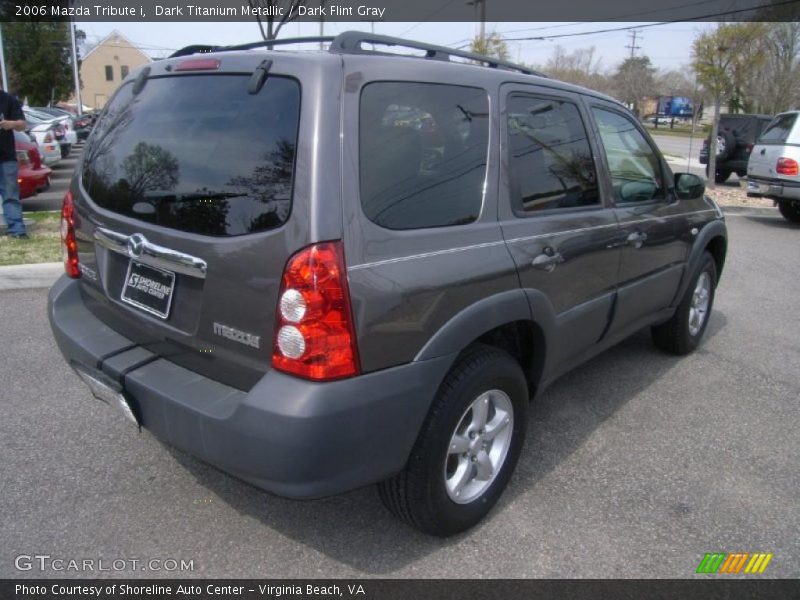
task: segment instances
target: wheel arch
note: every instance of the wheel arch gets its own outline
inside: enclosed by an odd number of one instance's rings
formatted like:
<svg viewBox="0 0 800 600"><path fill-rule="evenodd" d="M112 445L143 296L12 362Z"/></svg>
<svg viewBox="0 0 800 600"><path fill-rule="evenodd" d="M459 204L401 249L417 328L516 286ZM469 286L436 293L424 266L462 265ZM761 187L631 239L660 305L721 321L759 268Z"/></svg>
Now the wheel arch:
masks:
<svg viewBox="0 0 800 600"><path fill-rule="evenodd" d="M714 259L717 272L717 280L719 281L725 262L727 250L727 229L723 220L715 220L703 227L693 245L690 252L679 289L673 300L673 306L678 303L685 293L697 264L704 252L708 251Z"/></svg>
<svg viewBox="0 0 800 600"><path fill-rule="evenodd" d="M483 299L457 313L436 332L416 356L414 360L426 360L448 354L457 354L476 343L490 345L506 351L519 362L527 378L530 392L533 397L545 371L549 345L555 320L550 304L542 294L533 290L513 289Z"/></svg>

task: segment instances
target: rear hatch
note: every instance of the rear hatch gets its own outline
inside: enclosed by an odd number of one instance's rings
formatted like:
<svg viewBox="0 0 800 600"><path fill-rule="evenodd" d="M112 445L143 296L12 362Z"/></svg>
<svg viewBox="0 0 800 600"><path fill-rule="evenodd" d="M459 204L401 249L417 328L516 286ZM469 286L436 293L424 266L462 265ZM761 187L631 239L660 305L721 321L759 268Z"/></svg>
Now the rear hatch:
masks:
<svg viewBox="0 0 800 600"><path fill-rule="evenodd" d="M797 121L798 113L784 113L776 116L764 131L754 147L748 163L748 176L766 179L783 178L776 171L778 159L782 157L795 157L800 152L800 148L796 147L789 150L787 146Z"/></svg>
<svg viewBox="0 0 800 600"><path fill-rule="evenodd" d="M82 291L86 304L102 320L148 350L199 373L242 389L248 389L269 369L276 302L281 274L289 255L307 242L305 226L291 228L287 225L293 206L301 95L300 80L286 74L271 73L260 88L253 90L253 73L264 58L252 53L248 57L186 58L152 65L153 73L125 82L105 109L86 148L74 193Z"/></svg>

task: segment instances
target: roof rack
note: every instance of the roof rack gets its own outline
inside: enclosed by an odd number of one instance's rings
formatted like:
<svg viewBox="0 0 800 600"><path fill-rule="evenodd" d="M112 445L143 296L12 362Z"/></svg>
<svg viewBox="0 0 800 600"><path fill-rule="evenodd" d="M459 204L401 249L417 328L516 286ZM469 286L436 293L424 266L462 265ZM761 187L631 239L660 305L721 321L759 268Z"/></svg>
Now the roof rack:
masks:
<svg viewBox="0 0 800 600"><path fill-rule="evenodd" d="M490 68L497 68L521 72L521 73L546 77L543 73L536 71L525 66L483 55L426 43L407 40L389 36L377 35L359 31L347 31L337 35L330 45L329 52L348 54L368 54L395 55L391 53L379 52L373 49L364 49L364 44L388 46L397 46L426 51L424 58L431 59L449 61L451 57L457 57L479 62Z"/></svg>
<svg viewBox="0 0 800 600"><path fill-rule="evenodd" d="M395 46L426 51L423 57L410 56L410 58L421 58L446 61L450 61L452 56L462 58L480 63L490 68L509 70L542 77L548 76L525 66L483 55L426 43L413 41L389 36L377 35L359 31L347 31L335 36L317 36L264 40L239 45L225 46L191 45L178 50L169 57L172 58L199 53L242 50L246 50L264 47L271 49L275 46L308 43L324 42L330 44L328 52L340 54L355 54L397 56L396 53L376 51L373 46ZM366 44L372 45L370 49L364 48Z"/></svg>

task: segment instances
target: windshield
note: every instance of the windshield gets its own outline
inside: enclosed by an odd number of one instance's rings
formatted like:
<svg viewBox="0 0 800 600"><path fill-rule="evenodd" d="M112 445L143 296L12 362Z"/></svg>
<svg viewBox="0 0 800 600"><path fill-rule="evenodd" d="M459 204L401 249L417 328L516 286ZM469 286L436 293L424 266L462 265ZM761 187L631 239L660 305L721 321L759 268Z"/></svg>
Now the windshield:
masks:
<svg viewBox="0 0 800 600"><path fill-rule="evenodd" d="M258 94L248 94L249 77L240 75L191 75L150 79L138 95L132 95L132 83L125 84L115 96L98 123L91 144L87 149L82 177L84 188L95 203L106 209L150 223L184 231L215 236L232 236L266 230L284 224L290 212L300 101L300 85L291 78L271 76Z"/></svg>

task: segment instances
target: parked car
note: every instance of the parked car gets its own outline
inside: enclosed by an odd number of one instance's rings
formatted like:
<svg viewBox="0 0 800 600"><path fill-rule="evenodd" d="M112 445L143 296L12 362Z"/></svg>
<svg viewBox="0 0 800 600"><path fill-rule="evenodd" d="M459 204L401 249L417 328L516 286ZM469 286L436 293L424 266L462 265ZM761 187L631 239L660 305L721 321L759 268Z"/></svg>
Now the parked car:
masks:
<svg viewBox="0 0 800 600"><path fill-rule="evenodd" d="M52 126L53 132L55 139L59 144L62 158L66 158L69 154L71 150L72 144L77 142L77 136L74 131L67 130L67 119L53 118L48 115L42 115L28 108L23 108L26 120L30 124L44 124Z"/></svg>
<svg viewBox="0 0 800 600"><path fill-rule="evenodd" d="M91 119L87 116L77 116L63 109L55 107L37 107L34 109L40 113L44 113L54 117L68 118L76 135L76 142L85 140L91 131Z"/></svg>
<svg viewBox="0 0 800 600"><path fill-rule="evenodd" d="M545 77L513 63L405 40L349 31L334 38L328 53L250 51L266 41L196 55L197 46L131 73L111 99L86 146L61 214L66 273L49 293L49 319L61 352L94 394L162 439L266 490L294 498L322 497L378 482L383 503L399 518L430 534L451 535L480 522L501 495L521 454L530 399L571 368L648 326L658 346L676 355L692 352L703 338L726 255L727 235L723 212L705 193L702 178L672 171L632 112L607 96ZM393 45L421 50L431 59L385 54ZM486 66L449 61L454 55Z"/></svg>
<svg viewBox="0 0 800 600"><path fill-rule="evenodd" d="M766 128L753 149L748 165L748 195L764 196L775 200L783 217L791 222L800 223L800 128L799 111L792 111L778 114Z"/></svg>
<svg viewBox="0 0 800 600"><path fill-rule="evenodd" d="M52 166L57 163L62 159L61 150L61 146L56 139L55 134L55 127L51 124L44 123L40 124L29 123L26 133L36 141L43 161L48 166Z"/></svg>
<svg viewBox="0 0 800 600"><path fill-rule="evenodd" d="M746 177L748 160L751 152L756 141L771 120L768 115L746 114L722 114L720 118L717 140L715 174L715 183L724 183L734 171L740 179ZM708 164L710 137L703 142L699 157L700 164ZM706 166L706 176L710 174Z"/></svg>
<svg viewBox="0 0 800 600"><path fill-rule="evenodd" d="M37 145L27 134L14 131L16 155L19 167L18 180L20 191L20 200L32 196L49 188L50 182L51 169L43 164Z"/></svg>

